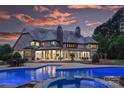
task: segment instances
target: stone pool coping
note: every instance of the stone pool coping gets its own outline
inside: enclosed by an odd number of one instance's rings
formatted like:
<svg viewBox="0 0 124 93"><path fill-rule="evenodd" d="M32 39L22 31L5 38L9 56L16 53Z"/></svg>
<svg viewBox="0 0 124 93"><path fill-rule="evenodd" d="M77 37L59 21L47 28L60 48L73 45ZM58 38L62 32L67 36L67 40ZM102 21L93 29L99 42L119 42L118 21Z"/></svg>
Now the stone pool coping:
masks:
<svg viewBox="0 0 124 93"><path fill-rule="evenodd" d="M28 63L23 66L19 67L9 67L8 65L2 66L0 66L0 71L6 70L10 70L21 69L35 69L47 66L53 66L60 65L62 64L52 63L44 63L46 64L42 63ZM30 64L30 65L29 66L29 64Z"/></svg>
<svg viewBox="0 0 124 93"><path fill-rule="evenodd" d="M6 70L19 69L33 69L40 68L45 66L56 65L62 65L56 69L76 69L87 68L91 68L104 67L124 67L124 66L116 65L99 65L89 64L75 63L27 63L23 66L19 67L9 67L8 65L2 66L0 66L0 72L2 70Z"/></svg>
<svg viewBox="0 0 124 93"><path fill-rule="evenodd" d="M63 69L61 70L70 69L75 69L88 68L97 68L102 67L100 68L104 67L102 68L107 67L116 67L114 68L119 67L124 67L124 66L116 65L97 65L91 64L87 64L73 63L69 63L71 64L66 64L59 67L56 69Z"/></svg>
<svg viewBox="0 0 124 93"><path fill-rule="evenodd" d="M92 79L101 83L107 86L109 87L107 88L122 88L122 86L120 86L120 85L115 83L111 81L108 81L110 82L100 79L87 76L75 76L74 79L82 79L80 78L88 79ZM38 87L44 88L48 88L49 85L54 82L59 80L66 79L65 77L60 77L58 78L54 78L46 80L41 84L39 84L35 87L40 88ZM68 78L67 79L68 81Z"/></svg>

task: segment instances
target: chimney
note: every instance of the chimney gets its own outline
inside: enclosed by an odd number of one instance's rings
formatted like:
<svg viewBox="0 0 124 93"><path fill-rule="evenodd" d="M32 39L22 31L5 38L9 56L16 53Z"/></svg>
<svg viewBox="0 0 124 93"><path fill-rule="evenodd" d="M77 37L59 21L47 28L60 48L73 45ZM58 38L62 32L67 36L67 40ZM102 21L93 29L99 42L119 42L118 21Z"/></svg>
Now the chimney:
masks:
<svg viewBox="0 0 124 93"><path fill-rule="evenodd" d="M57 39L60 43L60 46L64 45L63 44L63 30L61 26L62 25L58 25L57 30Z"/></svg>
<svg viewBox="0 0 124 93"><path fill-rule="evenodd" d="M80 31L80 27L78 25L75 30L75 34L78 38L79 37L81 36Z"/></svg>

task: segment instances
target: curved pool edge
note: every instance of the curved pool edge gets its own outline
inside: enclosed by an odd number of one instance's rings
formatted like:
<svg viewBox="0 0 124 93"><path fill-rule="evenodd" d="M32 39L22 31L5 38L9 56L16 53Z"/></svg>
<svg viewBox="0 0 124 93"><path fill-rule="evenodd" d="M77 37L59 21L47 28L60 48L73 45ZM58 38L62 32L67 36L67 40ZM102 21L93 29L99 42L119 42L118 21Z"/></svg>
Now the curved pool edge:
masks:
<svg viewBox="0 0 124 93"><path fill-rule="evenodd" d="M80 78L87 79L91 79L101 83L105 85L109 88L122 88L122 86L120 86L120 85L113 82L109 82L101 79L90 77L79 76L75 76L75 79L82 79ZM68 78L62 77L58 77L60 78L56 78L52 79L54 78L46 80L41 84L40 83L39 87L44 88L49 88L49 85L59 80L66 79Z"/></svg>
<svg viewBox="0 0 124 93"><path fill-rule="evenodd" d="M88 76L76 76L74 77L79 79L80 78L84 78L88 79L86 78L90 79L94 79L94 80L99 82L103 84L108 86L110 88L119 88L123 87L118 84L111 81L106 81L102 79L92 77Z"/></svg>

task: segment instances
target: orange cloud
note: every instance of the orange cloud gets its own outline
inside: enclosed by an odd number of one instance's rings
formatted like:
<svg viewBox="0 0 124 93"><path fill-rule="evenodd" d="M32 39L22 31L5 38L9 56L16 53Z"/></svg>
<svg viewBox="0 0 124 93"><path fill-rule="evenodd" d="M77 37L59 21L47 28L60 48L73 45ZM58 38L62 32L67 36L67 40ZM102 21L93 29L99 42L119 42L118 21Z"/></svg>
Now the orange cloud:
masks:
<svg viewBox="0 0 124 93"><path fill-rule="evenodd" d="M101 9L101 7L96 5L71 5L67 6L68 8L73 9L77 9L90 8L94 8Z"/></svg>
<svg viewBox="0 0 124 93"><path fill-rule="evenodd" d="M59 24L64 25L68 25L75 22L77 20L69 19L71 18L67 18L61 17L63 18L56 18L58 19L52 18L46 18L42 20L34 20L29 23L30 24L32 24L34 26L54 26Z"/></svg>
<svg viewBox="0 0 124 93"><path fill-rule="evenodd" d="M22 22L26 24L32 25L35 26L54 26L59 24L62 25L68 25L77 21L73 18L75 17L71 17L71 14L66 12L61 12L57 10L54 10L56 11L52 11L50 14L46 15L43 19L35 19L28 15L22 14L16 14L15 17Z"/></svg>
<svg viewBox="0 0 124 93"><path fill-rule="evenodd" d="M33 18L25 14L20 14L22 13L13 15L14 16L19 20L24 23L28 23L33 20L35 20Z"/></svg>
<svg viewBox="0 0 124 93"><path fill-rule="evenodd" d="M5 40L15 40L19 37L19 33L12 33L4 32L0 32L0 39Z"/></svg>
<svg viewBox="0 0 124 93"><path fill-rule="evenodd" d="M33 10L40 12L47 11L48 11L50 10L46 7L39 5L35 6L34 6Z"/></svg>
<svg viewBox="0 0 124 93"><path fill-rule="evenodd" d="M87 27L88 27L99 25L103 23L99 21L98 21L87 20L84 22Z"/></svg>
<svg viewBox="0 0 124 93"><path fill-rule="evenodd" d="M0 20L8 20L12 17L4 11L0 11Z"/></svg>
<svg viewBox="0 0 124 93"><path fill-rule="evenodd" d="M60 17L67 17L71 16L71 13L65 12L60 12L60 11L56 9L56 10L53 11L49 14L44 17L51 17L55 18Z"/></svg>
<svg viewBox="0 0 124 93"><path fill-rule="evenodd" d="M83 9L88 8L97 9L101 9L105 10L114 11L117 9L121 8L123 6L115 5L71 5L67 6L68 8L73 9Z"/></svg>

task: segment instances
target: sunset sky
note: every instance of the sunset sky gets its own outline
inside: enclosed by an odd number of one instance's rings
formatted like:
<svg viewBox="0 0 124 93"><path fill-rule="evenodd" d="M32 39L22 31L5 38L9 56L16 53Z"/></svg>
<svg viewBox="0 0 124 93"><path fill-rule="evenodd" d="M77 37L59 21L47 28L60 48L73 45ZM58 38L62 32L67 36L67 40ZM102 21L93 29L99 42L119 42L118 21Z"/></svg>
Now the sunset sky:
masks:
<svg viewBox="0 0 124 93"><path fill-rule="evenodd" d="M119 6L115 5L113 6L87 5L71 5L61 6L63 5L57 6L18 6L14 6L10 5L12 6L0 6L0 44L4 44L9 43L9 44L13 45L23 28L27 26L40 26L45 28L56 29L57 25L62 25L63 29L66 30L74 31L76 26L80 26L82 35L87 36L91 36L94 30L94 28L101 24L105 22L114 15L114 13L120 8L124 6Z"/></svg>

